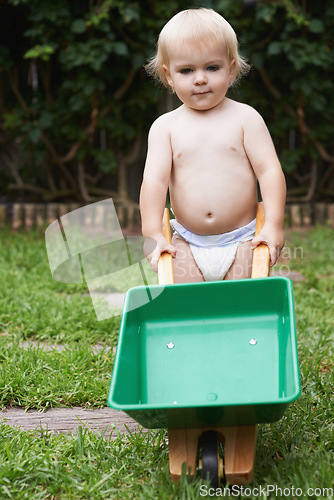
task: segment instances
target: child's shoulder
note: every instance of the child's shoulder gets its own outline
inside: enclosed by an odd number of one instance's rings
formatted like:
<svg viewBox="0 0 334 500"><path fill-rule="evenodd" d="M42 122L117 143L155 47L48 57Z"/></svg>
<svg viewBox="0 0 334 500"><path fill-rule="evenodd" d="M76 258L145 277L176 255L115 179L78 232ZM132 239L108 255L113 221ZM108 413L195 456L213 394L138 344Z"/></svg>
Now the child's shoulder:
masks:
<svg viewBox="0 0 334 500"><path fill-rule="evenodd" d="M160 125L161 124L167 124L173 121L180 113L182 106L179 107L171 111L164 113L157 118L153 123L153 125L156 123Z"/></svg>
<svg viewBox="0 0 334 500"><path fill-rule="evenodd" d="M230 103L231 109L233 108L233 112L238 114L241 119L247 123L249 121L251 123L255 121L263 121L263 119L260 113L253 107L245 103L240 102L229 99Z"/></svg>
<svg viewBox="0 0 334 500"><path fill-rule="evenodd" d="M233 100L228 98L230 106L234 108L234 110L239 112L246 116L261 116L259 112L253 107L248 104Z"/></svg>
<svg viewBox="0 0 334 500"><path fill-rule="evenodd" d="M152 124L150 130L150 134L155 133L153 132L160 133L169 133L171 129L173 123L175 123L175 120L179 113L178 112L179 107L176 109L165 113L159 116Z"/></svg>

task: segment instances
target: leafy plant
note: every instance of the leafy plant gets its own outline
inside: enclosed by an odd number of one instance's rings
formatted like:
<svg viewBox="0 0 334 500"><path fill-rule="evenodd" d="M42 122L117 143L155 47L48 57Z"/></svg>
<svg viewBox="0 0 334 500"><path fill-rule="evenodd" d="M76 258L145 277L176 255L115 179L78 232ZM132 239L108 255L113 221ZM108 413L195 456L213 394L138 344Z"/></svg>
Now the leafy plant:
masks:
<svg viewBox="0 0 334 500"><path fill-rule="evenodd" d="M289 200L309 201L319 199L332 200L334 195L333 175L334 155L332 140L334 121L334 86L331 69L333 65L334 6L331 0L308 2L301 0L275 0L253 2L253 7L247 9L244 1L218 0L182 0L154 1L94 0L89 2L62 0L49 1L45 0L6 0L0 3L0 114L1 142L4 152L0 154L1 184L5 192L45 201L78 199L86 203L111 196L115 202L131 203L130 198L137 198L146 146L146 134L153 119L167 107L163 95L144 73L143 65L152 54L159 31L168 19L179 10L197 6L212 7L229 20L239 37L242 52L252 64L251 73L230 95L257 108L265 118L271 131L289 182Z"/></svg>
<svg viewBox="0 0 334 500"><path fill-rule="evenodd" d="M86 202L112 195L114 201L127 201L128 194L127 179L132 165L137 158L149 121L153 119L159 96L154 86L149 84L142 68L154 43L155 34L153 20L156 14L154 4L146 6L136 1L126 2L122 0L89 2L58 0L51 5L48 1L10 0L0 5L0 19L7 24L18 17L22 30L22 35L11 40L11 34L4 29L4 43L0 45L0 58L1 78L6 83L5 100L1 100L0 113L3 118L2 127L6 134L6 154L2 159L15 182L8 188L34 193L46 201L77 198ZM33 175L26 166L31 162L35 166Z"/></svg>
<svg viewBox="0 0 334 500"><path fill-rule="evenodd" d="M257 2L251 15L240 17L240 11L231 12L232 23L240 37L242 49L253 65L249 78L237 91L237 95L244 101L254 105L264 116L271 131L284 169L288 176L288 201L309 201L317 199L333 199L334 187L332 176L334 165L334 149L330 138L333 132L334 118L334 107L331 71L334 61L333 43L334 23L334 7L332 1L325 1L321 3L286 0L266 2ZM229 2L216 2L225 7L227 13Z"/></svg>

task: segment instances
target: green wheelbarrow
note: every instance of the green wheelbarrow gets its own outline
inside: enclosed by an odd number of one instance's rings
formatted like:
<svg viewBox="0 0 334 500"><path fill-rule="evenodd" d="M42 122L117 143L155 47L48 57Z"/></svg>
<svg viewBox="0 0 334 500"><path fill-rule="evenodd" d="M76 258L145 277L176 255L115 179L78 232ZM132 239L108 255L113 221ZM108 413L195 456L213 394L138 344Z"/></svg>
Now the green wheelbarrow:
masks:
<svg viewBox="0 0 334 500"><path fill-rule="evenodd" d="M170 473L173 480L179 480L185 462L187 472L194 474L199 468L204 479L208 479L215 488L223 481L233 484L243 484L251 482L253 475L257 424L276 421L281 418L287 406L300 395L300 387L292 285L290 280L284 277L269 278L269 251L264 244L254 250L252 279L184 284L173 284L172 258L164 253L159 262L159 284L148 288L155 292L155 299L140 307L135 307L143 294L147 294L147 287L135 287L126 293L115 361L108 398L108 406L125 412L146 428L168 428ZM257 234L263 224L263 209L259 203L257 218ZM165 211L164 232L170 238L169 219Z"/></svg>

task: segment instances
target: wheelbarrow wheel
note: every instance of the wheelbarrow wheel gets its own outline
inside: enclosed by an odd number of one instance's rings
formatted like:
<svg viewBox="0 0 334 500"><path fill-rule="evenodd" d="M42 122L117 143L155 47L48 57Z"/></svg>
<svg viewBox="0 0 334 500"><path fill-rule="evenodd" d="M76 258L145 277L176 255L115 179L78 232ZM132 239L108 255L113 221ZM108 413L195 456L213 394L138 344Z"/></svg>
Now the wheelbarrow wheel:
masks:
<svg viewBox="0 0 334 500"><path fill-rule="evenodd" d="M208 480L213 488L217 488L220 486L221 478L224 482L224 466L223 459L219 457L219 442L217 432L213 430L203 432L201 439L201 443L202 457L200 461L200 467L202 470L202 476L203 480Z"/></svg>

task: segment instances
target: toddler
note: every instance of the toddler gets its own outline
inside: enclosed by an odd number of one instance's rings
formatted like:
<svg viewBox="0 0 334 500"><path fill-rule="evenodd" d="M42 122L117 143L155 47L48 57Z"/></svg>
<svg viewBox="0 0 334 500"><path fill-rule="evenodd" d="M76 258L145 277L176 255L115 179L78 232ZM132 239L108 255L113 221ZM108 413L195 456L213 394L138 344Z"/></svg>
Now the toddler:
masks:
<svg viewBox="0 0 334 500"><path fill-rule="evenodd" d="M249 66L239 54L236 34L228 22L218 13L210 9L200 8L179 12L163 28L159 37L156 55L147 66L148 72L158 79L178 97L183 104L176 109L159 117L153 124L149 132L147 156L140 196L140 204L143 236L154 238L158 244L148 258L155 272L161 252L168 252L173 256L175 282L192 282L196 281L247 278L251 275L252 250L261 242L269 246L271 266L275 263L284 243L283 225L286 188L284 176L271 137L262 117L252 107L225 97L229 87L248 72ZM168 188L175 219L171 221L174 232L171 246L162 235L162 221ZM265 211L265 225L258 236L254 238L258 180Z"/></svg>

